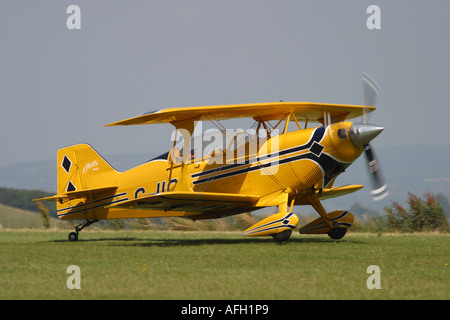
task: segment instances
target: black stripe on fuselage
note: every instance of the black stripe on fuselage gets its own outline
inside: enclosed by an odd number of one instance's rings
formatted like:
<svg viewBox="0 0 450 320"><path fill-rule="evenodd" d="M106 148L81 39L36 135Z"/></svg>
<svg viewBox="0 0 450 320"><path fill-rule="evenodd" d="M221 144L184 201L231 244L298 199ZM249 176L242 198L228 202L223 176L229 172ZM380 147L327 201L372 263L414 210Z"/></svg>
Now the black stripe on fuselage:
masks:
<svg viewBox="0 0 450 320"><path fill-rule="evenodd" d="M193 182L194 185L211 181L225 178L240 174L247 173L269 167L273 165L280 165L305 159L309 159L317 163L324 170L326 177L330 173L334 172L335 168L343 167L343 164L337 161L330 156L323 152L320 156L318 156L310 152L309 153L298 155L268 163L262 164L258 166L249 167L222 174L216 175L210 177L197 180ZM325 185L332 179L327 177L325 180ZM342 172L343 171L339 170L335 174Z"/></svg>
<svg viewBox="0 0 450 320"><path fill-rule="evenodd" d="M244 162L232 164L200 172L191 175L191 178L201 177L202 176L217 173L231 169L237 168L269 159L272 157L277 157L309 149L312 145L315 142L319 143L323 138L325 133L326 128L322 126L317 128L313 133L311 138L306 144L279 151L279 152L268 154L270 155L264 155L251 160L249 159ZM205 182L204 179L200 179L196 181L193 184ZM256 167L251 171L259 169L265 165L260 165L262 166ZM247 170L252 168L246 168L237 171ZM270 162L266 167L271 165ZM201 180L203 182L197 182Z"/></svg>

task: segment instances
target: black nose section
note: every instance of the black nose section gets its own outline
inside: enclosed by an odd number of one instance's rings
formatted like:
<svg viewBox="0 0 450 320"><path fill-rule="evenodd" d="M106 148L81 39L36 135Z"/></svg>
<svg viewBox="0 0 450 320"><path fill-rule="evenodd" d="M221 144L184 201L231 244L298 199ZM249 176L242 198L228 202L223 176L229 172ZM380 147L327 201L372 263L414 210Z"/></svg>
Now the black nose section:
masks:
<svg viewBox="0 0 450 320"><path fill-rule="evenodd" d="M384 129L384 127L374 125L365 123L353 123L350 128L349 133L350 133L350 137L354 145L358 147L362 147L367 144L381 133Z"/></svg>

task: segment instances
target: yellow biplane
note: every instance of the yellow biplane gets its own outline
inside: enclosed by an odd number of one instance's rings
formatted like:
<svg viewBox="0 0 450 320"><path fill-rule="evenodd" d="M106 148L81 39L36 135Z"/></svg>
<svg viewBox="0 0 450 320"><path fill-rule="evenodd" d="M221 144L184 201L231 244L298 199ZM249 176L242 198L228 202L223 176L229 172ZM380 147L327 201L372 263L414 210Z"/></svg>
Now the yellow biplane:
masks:
<svg viewBox="0 0 450 320"><path fill-rule="evenodd" d="M340 174L366 150L371 171L376 181L374 195L379 198L387 194L386 185L379 175L378 168L369 144L384 128L364 122L352 123L348 119L362 117L376 108L369 106L345 105L302 102L274 102L270 103L173 108L151 112L107 125L115 126L169 123L175 127L174 143L170 151L130 170L119 172L114 169L88 144L79 144L59 149L57 155L57 195L36 200L56 201L58 217L63 220L76 219L83 220L68 237L74 242L83 228L102 219L161 217L183 217L195 220L218 218L252 211L267 207L277 207L277 212L244 231L246 236L271 236L277 241L286 241L298 224L298 216L292 212L294 205L310 205L319 213L319 218L299 229L301 234L327 234L334 239L342 238L353 222L353 215L347 211L326 212L320 200L346 195L361 189L362 185L333 186L335 179ZM213 130L199 137L192 137L197 122L210 120L216 124L220 119L253 118L255 122L251 131ZM312 123L319 123L319 126L307 127Z"/></svg>

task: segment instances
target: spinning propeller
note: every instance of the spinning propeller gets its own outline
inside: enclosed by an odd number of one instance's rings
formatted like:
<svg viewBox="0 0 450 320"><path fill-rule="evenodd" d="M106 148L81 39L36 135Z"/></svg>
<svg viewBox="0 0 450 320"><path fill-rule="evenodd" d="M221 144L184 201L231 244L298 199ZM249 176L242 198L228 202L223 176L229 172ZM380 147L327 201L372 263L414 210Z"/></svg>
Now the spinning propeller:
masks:
<svg viewBox="0 0 450 320"><path fill-rule="evenodd" d="M385 198L388 194L387 184L382 174L380 166L372 147L369 142L384 130L385 128L367 123L368 116L367 115L367 109L363 114L362 123L354 123L350 129L350 136L353 142L356 146L363 147L366 155L369 171L372 182L373 188L371 192L373 200L377 201ZM374 106L379 92L379 88L373 79L368 75L364 73L363 76L363 83L364 105L367 106Z"/></svg>

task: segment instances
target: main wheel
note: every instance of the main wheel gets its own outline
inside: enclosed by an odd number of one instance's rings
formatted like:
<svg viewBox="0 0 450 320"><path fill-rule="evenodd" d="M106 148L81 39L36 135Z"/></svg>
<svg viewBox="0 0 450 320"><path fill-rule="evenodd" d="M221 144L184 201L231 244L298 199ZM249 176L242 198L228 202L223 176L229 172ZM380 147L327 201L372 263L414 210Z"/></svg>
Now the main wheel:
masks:
<svg viewBox="0 0 450 320"><path fill-rule="evenodd" d="M287 241L290 237L292 233L292 230L286 230L279 233L273 234L272 237L275 241L280 242L280 243L283 242Z"/></svg>
<svg viewBox="0 0 450 320"><path fill-rule="evenodd" d="M340 239L345 236L346 232L347 232L347 228L336 228L331 230L327 233L329 237L336 240Z"/></svg>
<svg viewBox="0 0 450 320"><path fill-rule="evenodd" d="M78 233L74 232L71 232L68 237L69 241L77 241L78 239Z"/></svg>

